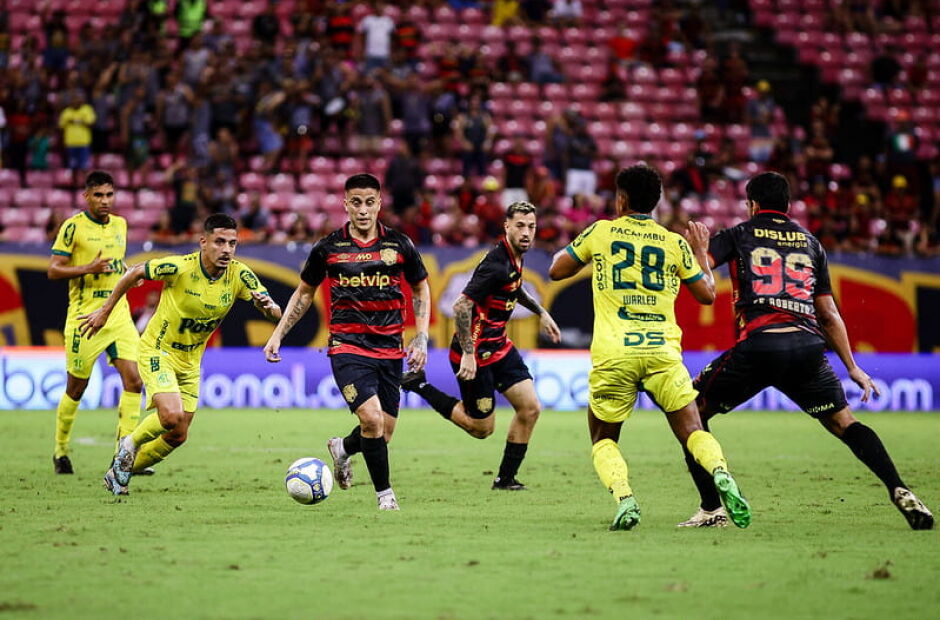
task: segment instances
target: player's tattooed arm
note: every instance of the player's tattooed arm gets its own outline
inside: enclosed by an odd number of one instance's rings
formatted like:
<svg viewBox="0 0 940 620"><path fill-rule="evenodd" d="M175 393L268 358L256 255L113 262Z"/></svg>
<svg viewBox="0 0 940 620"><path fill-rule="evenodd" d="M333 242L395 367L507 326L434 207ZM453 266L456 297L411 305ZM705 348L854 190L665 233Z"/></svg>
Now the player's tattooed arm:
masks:
<svg viewBox="0 0 940 620"><path fill-rule="evenodd" d="M295 290L282 314L278 323L263 350L267 361L272 362L280 361L279 351L282 339L309 309L312 304L316 288L302 281Z"/></svg>
<svg viewBox="0 0 940 620"><path fill-rule="evenodd" d="M426 278L420 282L412 286L413 307L416 329L416 335L409 344L408 351L408 366L411 371L417 371L422 369L426 363L427 359L428 335L430 316L430 304L431 300L430 289Z"/></svg>
<svg viewBox="0 0 940 620"><path fill-rule="evenodd" d="M547 310L538 303L526 290L524 286L520 286L517 299L519 304L540 317L540 326L543 332L552 342L557 343L560 341L560 331L557 325Z"/></svg>
<svg viewBox="0 0 940 620"><path fill-rule="evenodd" d="M462 352L461 362L457 374L457 378L465 381L474 380L477 368L472 330L472 323L474 308L474 302L462 293L453 305L457 336Z"/></svg>

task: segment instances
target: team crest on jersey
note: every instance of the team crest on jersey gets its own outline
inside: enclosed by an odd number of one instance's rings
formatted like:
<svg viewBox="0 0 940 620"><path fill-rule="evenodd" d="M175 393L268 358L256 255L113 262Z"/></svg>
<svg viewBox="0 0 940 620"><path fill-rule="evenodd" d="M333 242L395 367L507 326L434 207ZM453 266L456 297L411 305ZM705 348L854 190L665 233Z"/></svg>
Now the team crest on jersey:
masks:
<svg viewBox="0 0 940 620"><path fill-rule="evenodd" d="M152 269L152 274L156 276L167 276L175 274L178 272L178 266L172 263L161 263Z"/></svg>
<svg viewBox="0 0 940 620"><path fill-rule="evenodd" d="M476 405L478 410L483 413L488 413L493 410L494 403L493 398L489 397L477 399Z"/></svg>
<svg viewBox="0 0 940 620"><path fill-rule="evenodd" d="M347 402L351 404L353 403L358 395L357 388L352 384L348 384L342 388L342 393Z"/></svg>
<svg viewBox="0 0 940 620"><path fill-rule="evenodd" d="M232 297L231 293L227 292L220 295L220 304L224 306L230 305L232 302Z"/></svg>
<svg viewBox="0 0 940 620"><path fill-rule="evenodd" d="M70 222L66 227L63 236L63 241L66 246L71 246L73 242L76 227L74 222Z"/></svg>
<svg viewBox="0 0 940 620"><path fill-rule="evenodd" d="M255 290L259 287L259 283L257 277L251 272L247 270L243 270L240 274L240 278L244 283L248 289Z"/></svg>
<svg viewBox="0 0 940 620"><path fill-rule="evenodd" d="M390 266L396 263L398 259L398 253L395 249L389 248L383 248L380 252L380 258L383 262L385 264Z"/></svg>

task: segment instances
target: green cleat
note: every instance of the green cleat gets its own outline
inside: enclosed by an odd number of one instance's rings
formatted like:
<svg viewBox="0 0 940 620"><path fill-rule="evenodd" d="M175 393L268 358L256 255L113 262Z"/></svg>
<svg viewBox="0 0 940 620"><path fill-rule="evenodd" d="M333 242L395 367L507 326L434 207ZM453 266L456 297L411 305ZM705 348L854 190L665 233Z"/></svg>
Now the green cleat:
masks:
<svg viewBox="0 0 940 620"><path fill-rule="evenodd" d="M630 530L638 524L640 520L640 509L633 495L629 495L621 499L615 518L609 528L610 531L625 530Z"/></svg>
<svg viewBox="0 0 940 620"><path fill-rule="evenodd" d="M743 496L731 475L723 469L717 468L713 475L714 482L723 504L731 521L739 528L745 528L751 523L751 513L749 504Z"/></svg>

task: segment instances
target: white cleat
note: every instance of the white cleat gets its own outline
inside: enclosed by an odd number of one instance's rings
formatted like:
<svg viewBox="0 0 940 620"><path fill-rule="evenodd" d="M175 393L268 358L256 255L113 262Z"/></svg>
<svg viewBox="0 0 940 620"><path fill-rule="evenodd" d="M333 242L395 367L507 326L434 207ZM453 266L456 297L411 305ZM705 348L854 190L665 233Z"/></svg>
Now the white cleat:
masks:
<svg viewBox="0 0 940 620"><path fill-rule="evenodd" d="M903 487L898 487L894 489L892 501L907 520L911 528L915 530L928 530L933 528L934 522L934 517L926 505L909 490Z"/></svg>
<svg viewBox="0 0 940 620"><path fill-rule="evenodd" d="M722 506L714 510L707 511L700 507L696 513L686 521L677 524L677 527L727 527L728 523L728 516L725 508Z"/></svg>
<svg viewBox="0 0 940 620"><path fill-rule="evenodd" d="M131 435L127 435L121 439L117 453L114 458L112 468L115 477L118 484L123 487L127 487L131 478L133 466L138 451L138 447L134 442Z"/></svg>
<svg viewBox="0 0 940 620"><path fill-rule="evenodd" d="M378 497L378 506L379 510L392 511L398 511L400 508L394 493L390 491L388 493Z"/></svg>
<svg viewBox="0 0 940 620"><path fill-rule="evenodd" d="M343 447L343 439L339 437L333 437L327 441L327 446L333 461L333 476L340 489L344 490L349 489L352 485L353 474L351 468L350 457L346 456Z"/></svg>

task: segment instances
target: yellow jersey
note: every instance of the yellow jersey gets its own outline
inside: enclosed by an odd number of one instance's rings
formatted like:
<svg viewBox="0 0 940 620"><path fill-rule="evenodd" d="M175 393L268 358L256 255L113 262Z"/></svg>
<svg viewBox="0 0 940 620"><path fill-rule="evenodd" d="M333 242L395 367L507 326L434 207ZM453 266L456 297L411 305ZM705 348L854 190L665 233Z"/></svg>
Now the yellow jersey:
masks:
<svg viewBox="0 0 940 620"><path fill-rule="evenodd" d="M97 220L87 210L69 218L62 223L52 247L52 254L68 257L71 267L91 263L100 251L101 257L110 260L112 273L90 274L69 279L69 303L67 317L73 319L80 315L89 313L101 307L118 281L126 271L125 260L127 232L127 221L122 217L110 213L107 223ZM112 314L129 313L129 307L125 297L121 297Z"/></svg>
<svg viewBox="0 0 940 620"><path fill-rule="evenodd" d="M145 279L163 281L164 285L159 304L141 337L141 360L156 353L170 358L172 365L179 370L198 367L208 339L230 310L235 299L252 300L251 292L269 294L250 268L234 259L219 277L211 279L202 264L200 251L185 255L173 255L150 260L145 263Z"/></svg>
<svg viewBox="0 0 940 620"><path fill-rule="evenodd" d="M634 214L609 221L598 221L586 229L565 248L579 264L592 264L592 281L593 303L595 314L591 350L593 362L653 355L681 359L681 330L675 320L674 304L682 282L689 284L705 276L684 237L663 228L648 215Z"/></svg>

